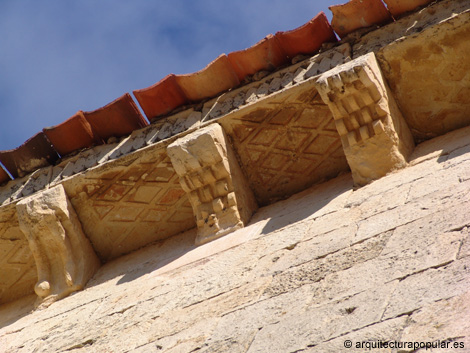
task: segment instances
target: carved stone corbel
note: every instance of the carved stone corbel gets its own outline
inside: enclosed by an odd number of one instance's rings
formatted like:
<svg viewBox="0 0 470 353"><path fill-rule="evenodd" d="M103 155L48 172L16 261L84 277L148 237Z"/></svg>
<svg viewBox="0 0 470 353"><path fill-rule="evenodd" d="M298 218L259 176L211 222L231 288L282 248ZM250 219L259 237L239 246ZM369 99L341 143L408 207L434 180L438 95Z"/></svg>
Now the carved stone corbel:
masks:
<svg viewBox="0 0 470 353"><path fill-rule="evenodd" d="M26 237L36 262L38 277L34 290L39 297L41 306L46 306L57 300L65 297L75 291L82 289L87 282L99 267L100 263L90 243L83 232L82 227L73 207L68 199L62 184L33 195L18 202L16 206L19 224L20 228Z"/></svg>
<svg viewBox="0 0 470 353"><path fill-rule="evenodd" d="M248 222L257 206L254 196L239 166L233 151L221 126L217 124L212 124L179 139L168 146L167 152L179 177L182 188L187 192L195 214L198 231L196 244L202 244L213 240L242 227Z"/></svg>
<svg viewBox="0 0 470 353"><path fill-rule="evenodd" d="M406 166L408 157L414 149L414 142L410 131L383 77L374 53L369 53L345 64L336 67L320 76L315 84L323 100L329 107L334 117L337 130L340 136L347 160L350 166L355 184L364 185L385 175L391 171Z"/></svg>

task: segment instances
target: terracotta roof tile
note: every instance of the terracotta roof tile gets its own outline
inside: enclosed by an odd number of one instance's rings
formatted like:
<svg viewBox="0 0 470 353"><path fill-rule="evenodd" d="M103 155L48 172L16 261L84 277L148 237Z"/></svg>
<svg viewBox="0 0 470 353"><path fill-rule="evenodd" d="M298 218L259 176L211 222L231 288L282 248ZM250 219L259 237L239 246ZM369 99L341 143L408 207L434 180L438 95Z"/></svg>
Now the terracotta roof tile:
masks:
<svg viewBox="0 0 470 353"><path fill-rule="evenodd" d="M315 52L326 41L337 41L333 30L328 21L325 14L322 12L305 24L291 31L279 32L274 36L269 35L251 47L243 50L232 52L228 55L222 54L216 59L203 69L197 72L183 75L169 75L157 83L147 88L135 90L134 94L146 115L150 120L170 112L179 106L213 97L240 84L246 76L251 75L262 70L272 70L287 63L289 59L299 54L309 54Z"/></svg>
<svg viewBox="0 0 470 353"><path fill-rule="evenodd" d="M10 180L10 179L9 175L5 172L1 166L0 167L0 184L2 184L6 181Z"/></svg>
<svg viewBox="0 0 470 353"><path fill-rule="evenodd" d="M328 8L333 12L332 26L335 31L341 38L357 29L385 23L391 21L392 17L381 0L352 0L342 5L335 5Z"/></svg>
<svg viewBox="0 0 470 353"><path fill-rule="evenodd" d="M322 11L317 16L305 24L293 30L276 33L276 37L285 53L291 58L292 58L300 54L309 54L318 50L324 42L333 42L337 40L334 32L326 16Z"/></svg>
<svg viewBox="0 0 470 353"><path fill-rule="evenodd" d="M147 117L150 120L158 116L163 115L186 103L187 99L179 85L174 74L170 74L157 83L147 88L137 90L133 91L135 96Z"/></svg>
<svg viewBox="0 0 470 353"><path fill-rule="evenodd" d="M134 130L144 127L148 124L138 109L130 94L127 93L114 101L103 107L91 112L83 112L84 116L91 126L93 131L97 133L99 137L106 141L109 137L114 136L118 137L128 135Z"/></svg>
<svg viewBox="0 0 470 353"><path fill-rule="evenodd" d="M257 72L263 70L271 70L286 63L288 60L287 55L281 47L276 37L270 34L259 42L249 48L228 54L228 58L240 81L242 81L246 76L255 74Z"/></svg>
<svg viewBox="0 0 470 353"><path fill-rule="evenodd" d="M388 9L394 17L402 14L411 11L417 8L417 7L425 5L431 2L433 0L383 0L387 5Z"/></svg>
<svg viewBox="0 0 470 353"><path fill-rule="evenodd" d="M275 36L269 35L258 43L247 49L221 55L200 71L184 75L169 75L150 87L133 91L146 116L150 119L169 113L180 106L210 98L237 86L248 75L252 75L261 70L270 70L283 65L298 54L311 54L318 50L323 43L336 41L335 31L341 38L357 29L380 24L394 20L381 0L350 0L347 4L331 6L330 10L334 13L331 26L323 12L305 24L291 31L277 32ZM128 135L133 131L144 127L148 124L130 95L126 94L101 108L90 112L79 112L62 123L45 129L14 150L0 151L0 161L13 177L21 176L56 161L60 155L66 155L76 150L104 142L111 136L119 137ZM429 3L432 0L384 0L395 16ZM0 183L9 179L8 174L0 167Z"/></svg>
<svg viewBox="0 0 470 353"><path fill-rule="evenodd" d="M3 151L0 152L0 161L13 177L15 178L19 176L21 177L37 169L54 163L59 157L44 133L40 132L29 139L20 146L13 150Z"/></svg>
<svg viewBox="0 0 470 353"><path fill-rule="evenodd" d="M225 54L222 54L203 69L194 73L183 75L177 75L176 79L178 83L188 100L195 102L212 97L216 95L240 84L238 77Z"/></svg>
<svg viewBox="0 0 470 353"><path fill-rule="evenodd" d="M94 145L103 143L102 139L95 133L81 111L75 114L75 115L58 125L51 127L44 128L43 131L57 152L62 156L64 156L74 151L85 148L90 147Z"/></svg>

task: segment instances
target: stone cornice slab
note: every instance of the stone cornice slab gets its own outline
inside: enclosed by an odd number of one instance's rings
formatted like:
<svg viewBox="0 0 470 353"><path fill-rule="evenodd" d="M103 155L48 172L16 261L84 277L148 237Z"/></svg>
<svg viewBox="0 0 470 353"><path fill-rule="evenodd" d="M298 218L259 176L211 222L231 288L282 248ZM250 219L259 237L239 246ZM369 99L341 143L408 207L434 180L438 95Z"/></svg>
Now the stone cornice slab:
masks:
<svg viewBox="0 0 470 353"><path fill-rule="evenodd" d="M256 208L238 203L240 189L228 185L240 176L244 181L242 188L255 199L246 204L263 206L288 197L310 186L352 170L357 185L363 185L405 165L415 142L470 124L468 119L470 76L468 35L470 30L470 3L462 0L438 2L375 31L353 33L337 44L331 44L318 55L300 58L295 64L272 73L258 71L249 84L226 92L217 97L186 108L133 133L125 138L108 140L108 144L94 147L9 182L0 188L0 251L4 254L0 269L5 274L0 287L0 303L31 293L44 268L40 260L33 261L35 245L27 240L38 236L41 231L27 225L34 212L24 213L18 218L17 208L59 187L78 218L71 223L79 224L100 261L107 261L156 241L162 240L197 226L202 230L211 220L224 218L223 210L232 207L234 217L217 231L202 234L198 241L205 242L247 222L249 217L242 215L242 208L252 211ZM200 195L194 199L188 195L200 189L181 184L186 172L177 172L177 163L168 154L168 146L174 143L182 146L201 132L220 128L222 138L213 138L214 146L222 142L229 158L226 170L224 193L211 195L213 210L198 218ZM45 294L46 285L37 287L40 295L66 295L67 288L80 288L84 284L65 286L57 280L47 281L52 292ZM204 171L214 168L211 162L201 161ZM57 227L62 221L52 221Z"/></svg>

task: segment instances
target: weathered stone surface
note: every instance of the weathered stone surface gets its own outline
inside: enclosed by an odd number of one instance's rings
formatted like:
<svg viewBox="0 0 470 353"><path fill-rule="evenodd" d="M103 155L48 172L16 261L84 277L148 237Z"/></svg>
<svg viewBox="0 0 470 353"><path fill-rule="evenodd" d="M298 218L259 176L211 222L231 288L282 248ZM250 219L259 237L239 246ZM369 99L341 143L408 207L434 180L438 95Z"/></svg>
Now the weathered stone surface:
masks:
<svg viewBox="0 0 470 353"><path fill-rule="evenodd" d="M466 127L445 134L435 138L430 141L425 141L417 146L414 151L411 158L412 160L411 165L420 164L424 161L431 159L435 160L437 157L437 162L447 161L448 159L452 159L457 156L464 155L468 150L470 142L467 137L470 133L470 127Z"/></svg>
<svg viewBox="0 0 470 353"><path fill-rule="evenodd" d="M462 243L462 245L459 251L457 258L460 259L465 257L470 256L470 227L466 226L459 231L461 232L464 239Z"/></svg>
<svg viewBox="0 0 470 353"><path fill-rule="evenodd" d="M302 347L317 345L323 341L327 341L358 329L380 322L382 314L396 284L394 281L386 285L356 295L345 299L318 306L309 306L308 298L303 301L297 299L299 308L292 308L286 298L284 303L278 303L277 312L270 315L271 320L275 319L275 322L264 322L260 330L250 348L249 352L290 352L295 351ZM250 314L231 319L241 324L253 319ZM304 290L303 294L308 295L308 291ZM273 302L279 301L279 296Z"/></svg>
<svg viewBox="0 0 470 353"><path fill-rule="evenodd" d="M270 254L271 262L275 262L269 267L273 277L272 281L263 293L263 297L270 297L285 293L304 285L319 282L331 273L335 273L367 261L376 257L382 252L390 234L387 233L382 235L361 243L354 246L346 247L349 243L343 241L343 249L335 250L328 254L307 260L301 257L292 249L290 253L283 255L279 252ZM299 246L304 252L309 250L312 244L304 243ZM276 260L276 258L281 258L281 260Z"/></svg>
<svg viewBox="0 0 470 353"><path fill-rule="evenodd" d="M466 225L469 216L458 211L459 209L469 207L469 202L467 201L467 192L470 182L462 182L452 187L444 188L433 194L428 197L413 200L401 206L392 209L387 212L381 212L358 222L359 229L356 235L356 241L362 240L381 233L385 231L394 229L399 226L406 224L420 218L425 217L434 213L436 217L433 219L439 219L440 213L435 211L442 211L449 208L457 212L457 217L453 220L455 225L446 230L449 230ZM447 218L446 224L453 223Z"/></svg>
<svg viewBox="0 0 470 353"><path fill-rule="evenodd" d="M426 271L412 275L400 281L384 314L384 318L392 318L404 314L413 312L423 306L439 300L447 299L467 292L469 288L470 264L470 258L466 257L436 269L430 269Z"/></svg>
<svg viewBox="0 0 470 353"><path fill-rule="evenodd" d="M408 329L407 339L422 339L429 331L435 337L462 335L458 327L465 327L466 313L461 309L469 289L468 222L468 182L450 176L455 174L464 176L470 160L468 152L456 153L455 157L438 163L440 157L429 148L429 155L421 153L418 157L421 161L353 192L350 173L297 194L288 199L260 209L248 226L202 246L194 247L195 229L109 262L99 269L84 290L55 303L47 309L22 316L33 307L31 297L0 307L0 346L19 353L73 350L77 352L231 352L282 352L342 352L345 339L357 342L376 340L400 339L401 333ZM415 189L441 173L450 175L432 192L400 195L412 185ZM379 214L385 220L388 212L393 226L373 227ZM448 155L466 146L458 144ZM447 147L437 140L436 148ZM422 213L417 212L421 207L429 209Z"/></svg>
<svg viewBox="0 0 470 353"><path fill-rule="evenodd" d="M383 237L388 234L386 246L380 252L379 256L364 258L368 261L362 262L358 259L352 267L345 266L342 271L331 271L325 276L324 280L320 281L313 291L316 302L320 303L328 298L337 299L368 290L394 279L403 279L430 269L441 267L456 260L462 248L462 244L469 235L465 232L449 231L451 226L456 210L466 208L459 205L459 207L453 208L422 218L381 235ZM325 259L333 257L333 255L329 255ZM443 223L443 218L449 221Z"/></svg>
<svg viewBox="0 0 470 353"><path fill-rule="evenodd" d="M101 264L84 233L80 222L62 186L57 186L20 201L16 206L20 228L26 236L32 253L36 262L38 280L33 289L42 301L41 305L48 305L54 301L64 297L75 291L82 289Z"/></svg>
<svg viewBox="0 0 470 353"><path fill-rule="evenodd" d="M35 298L28 296L0 307L0 349L19 353L61 351L90 352L265 352L344 352L344 340L359 341L399 339L415 340L444 339L468 341L467 309L470 260L469 216L470 148L467 129L418 145L408 168L391 173L360 189L352 190L352 181L331 112L318 96L314 82L319 74L349 59L339 47L298 64L265 76L262 82L254 82L194 108L203 112L182 112L130 137L79 155L25 179L10 182L0 195L0 277L1 302L30 292L37 281L27 277L35 267L28 268L26 260L32 259L31 251L23 253L27 240L16 236L20 230L12 203L47 186L63 184L102 258L108 260L159 239L163 241L110 262L99 269L85 288L42 311L30 312ZM197 229L174 235L195 225L189 200L166 153L166 146L194 127L207 125L213 117L225 128L250 185L264 205L345 171L340 177L259 210L246 227L197 248L194 244ZM468 1L444 0L385 27L374 43L375 31L364 35L354 46L354 54L383 47L389 40L397 46L422 30L421 26L440 26L468 6ZM9 291L23 285L26 293Z"/></svg>
<svg viewBox="0 0 470 353"><path fill-rule="evenodd" d="M426 217L396 229L377 261L388 265L393 272L388 275L388 278L404 278L414 273L418 273L430 268L437 268L443 266L456 260L458 252L465 237L465 233L448 230L445 231L439 227L439 218L436 214ZM452 215L455 215L455 209L445 210L445 214L442 218L452 219ZM431 238L427 235L432 233L434 236ZM431 221L437 218L438 222ZM442 216L443 212L438 212ZM468 221L470 224L470 217Z"/></svg>
<svg viewBox="0 0 470 353"><path fill-rule="evenodd" d="M433 349L431 352L468 351L470 344L470 322L468 319L470 316L470 291L448 299L435 302L425 306L411 315L410 319L410 323L405 329L400 341L425 342L449 342L449 348L445 349ZM401 351L405 352L410 352L415 350L409 349ZM415 352L424 352L426 349L420 349ZM458 345L454 346L455 341ZM463 343L464 347L459 346Z"/></svg>
<svg viewBox="0 0 470 353"><path fill-rule="evenodd" d="M197 244L202 244L222 236L244 226L249 220L257 207L254 197L239 166L231 147L220 125L212 124L177 140L168 146L167 151L174 167L180 178L180 182L183 188L187 192L193 208L198 228Z"/></svg>
<svg viewBox="0 0 470 353"><path fill-rule="evenodd" d="M425 8L403 17L396 21L388 24L378 29L365 34L353 45L353 57L358 57L371 52L377 52L382 48L387 46L392 43L399 43L403 41L405 37L418 37L423 30L427 28L431 28L436 25L447 21L453 18L458 14L463 13L469 10L470 6L467 0L445 0L434 2Z"/></svg>
<svg viewBox="0 0 470 353"><path fill-rule="evenodd" d="M67 178L62 182L81 221L85 232L89 238L100 258L105 261L139 248L152 242L163 239L194 227L195 223L188 197L181 187L176 173L166 153L166 144L150 146L134 154L128 155L89 170L72 178Z"/></svg>
<svg viewBox="0 0 470 353"><path fill-rule="evenodd" d="M380 341L384 342L395 341L399 341L404 327L405 327L408 317L404 316L399 318L384 321L347 334L338 338L310 347L307 346L304 350L301 350L302 353L333 353L350 351L380 353L393 353L396 351L389 348L371 348L373 343ZM352 349L345 348L345 343L348 339L352 344Z"/></svg>
<svg viewBox="0 0 470 353"><path fill-rule="evenodd" d="M288 90L274 94L258 103L228 114L220 119L219 122L233 142L234 148L240 159L241 166L260 205L265 205L287 197L314 184L337 175L344 171L348 171L348 166L332 116L328 108L321 100L311 82L297 84ZM286 104L286 98L290 103Z"/></svg>
<svg viewBox="0 0 470 353"><path fill-rule="evenodd" d="M378 55L384 74L396 98L398 104L406 120L416 139L422 140L437 136L449 131L468 125L470 121L468 113L470 106L470 65L467 59L470 54L470 44L467 39L470 35L470 8L457 16L451 16L442 22L426 28L418 35L408 36L381 49ZM452 8L466 2L447 2L448 7Z"/></svg>
<svg viewBox="0 0 470 353"><path fill-rule="evenodd" d="M317 81L317 88L323 100L332 111L337 131L341 137L341 141L356 184L364 185L383 176L396 169L406 166L407 160L414 147L414 143L410 132L387 86L382 77L381 71L373 53L371 53L339 66L321 75Z"/></svg>
<svg viewBox="0 0 470 353"><path fill-rule="evenodd" d="M16 214L16 209L13 204L8 206L3 206L0 210L0 303L8 302L29 294L33 293L34 284L37 282L37 274L35 262L26 238L19 226Z"/></svg>

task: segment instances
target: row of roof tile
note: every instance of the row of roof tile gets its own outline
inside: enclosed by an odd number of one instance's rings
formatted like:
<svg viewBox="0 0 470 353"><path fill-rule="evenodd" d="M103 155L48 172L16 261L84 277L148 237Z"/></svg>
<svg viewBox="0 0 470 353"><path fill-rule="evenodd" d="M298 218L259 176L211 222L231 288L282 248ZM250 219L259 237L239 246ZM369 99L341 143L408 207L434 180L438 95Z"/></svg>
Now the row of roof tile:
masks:
<svg viewBox="0 0 470 353"><path fill-rule="evenodd" d="M41 132L35 135L16 149L0 152L0 161L3 165L14 178L23 176L39 168L55 163L59 158L77 150L105 143L110 136L122 137L129 134L134 130L142 128L148 124L138 109L131 96L127 93L107 105L94 111L88 112L79 111L74 116L55 126L46 128ZM0 182L8 180L8 175L0 174Z"/></svg>
<svg viewBox="0 0 470 353"><path fill-rule="evenodd" d="M148 124L138 109L135 103L130 95L127 93L111 103L103 107L91 112L86 112L80 111L67 120L60 124L43 130L50 142L62 157L74 151L95 145L105 143L107 139L113 136L120 137L130 134L133 130L141 128Z"/></svg>
<svg viewBox="0 0 470 353"><path fill-rule="evenodd" d="M179 75L171 74L150 87L137 90L133 92L149 121L169 113L180 106L195 103L215 96L239 85L248 77L262 70L273 70L288 63L298 54L312 54L320 48L323 43L337 41L335 32L342 38L357 29L391 22L393 18L427 4L432 0L384 0L385 4L380 0L351 0L345 4L330 6L333 16L331 26L323 12L305 24L291 31L278 32L274 35L269 35L250 48L221 55L202 70L191 74ZM55 163L58 159L78 150L105 143L112 136L119 137L124 136L149 124L140 112L130 94L126 94L103 107L91 112L80 111L65 121L55 126L45 128L14 150L0 151L0 162L13 178L20 177L47 165ZM0 166L0 184L11 178Z"/></svg>
<svg viewBox="0 0 470 353"><path fill-rule="evenodd" d="M288 63L295 55L312 53L319 49L324 42L336 41L336 36L324 13L321 13L304 25L291 31L279 32L274 35L269 35L248 49L233 52L227 55L223 54L216 59L203 69L195 73L187 75L169 75L154 85L143 89L137 90L133 92L144 112L150 120L170 112L181 105L192 103L211 97L239 85L246 77L262 70L271 70Z"/></svg>
<svg viewBox="0 0 470 353"><path fill-rule="evenodd" d="M358 29L387 23L393 21L393 17L398 17L403 14L411 11L419 7L429 3L433 0L382 0L356 0L352 0L347 3L342 5L336 5L329 7L333 14L332 26L337 34L342 38L354 31Z"/></svg>

